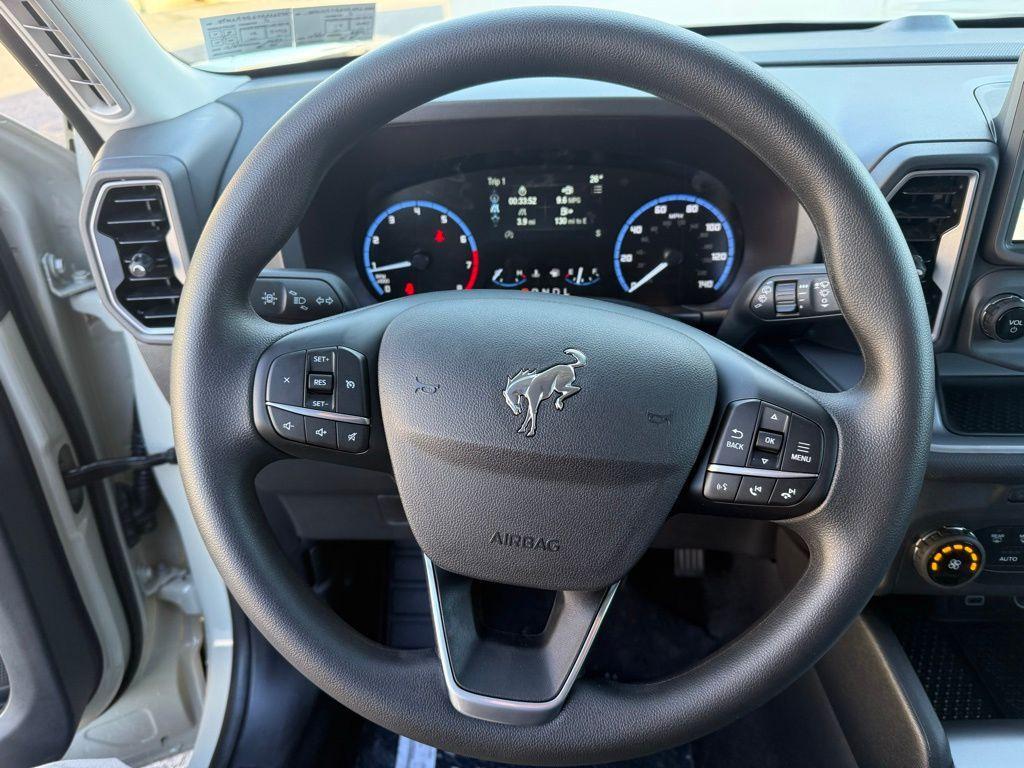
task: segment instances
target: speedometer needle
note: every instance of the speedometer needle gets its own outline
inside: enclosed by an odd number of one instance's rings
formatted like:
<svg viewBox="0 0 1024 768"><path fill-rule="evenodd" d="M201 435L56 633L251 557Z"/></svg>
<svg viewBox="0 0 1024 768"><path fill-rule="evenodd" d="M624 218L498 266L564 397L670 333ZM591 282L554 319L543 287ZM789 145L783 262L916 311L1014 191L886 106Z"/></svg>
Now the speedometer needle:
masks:
<svg viewBox="0 0 1024 768"><path fill-rule="evenodd" d="M668 261L662 261L639 280L632 283L628 292L632 293L653 279L659 274L666 269L669 265Z"/></svg>
<svg viewBox="0 0 1024 768"><path fill-rule="evenodd" d="M403 260L405 261L395 262L380 266L376 266L371 269L372 273L382 272L410 267L412 266L412 262L409 260Z"/></svg>

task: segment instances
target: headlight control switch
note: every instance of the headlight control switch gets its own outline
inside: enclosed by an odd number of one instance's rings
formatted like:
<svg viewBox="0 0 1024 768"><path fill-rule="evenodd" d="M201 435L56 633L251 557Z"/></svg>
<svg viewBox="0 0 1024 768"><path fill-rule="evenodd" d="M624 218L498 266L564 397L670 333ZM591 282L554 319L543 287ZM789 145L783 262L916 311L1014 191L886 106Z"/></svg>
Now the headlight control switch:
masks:
<svg viewBox="0 0 1024 768"><path fill-rule="evenodd" d="M985 555L983 546L973 533L963 527L943 527L921 537L915 545L913 554L915 566L922 577L934 584L944 587L957 587L967 584L978 576L984 568Z"/></svg>

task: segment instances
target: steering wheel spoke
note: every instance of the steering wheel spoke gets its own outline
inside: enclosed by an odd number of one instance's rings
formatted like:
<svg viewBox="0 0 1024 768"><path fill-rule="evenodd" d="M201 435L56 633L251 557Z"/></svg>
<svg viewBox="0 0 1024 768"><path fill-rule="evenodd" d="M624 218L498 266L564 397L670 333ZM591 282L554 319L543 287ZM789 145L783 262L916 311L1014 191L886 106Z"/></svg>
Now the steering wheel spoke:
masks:
<svg viewBox="0 0 1024 768"><path fill-rule="evenodd" d="M502 604L507 593L504 589L488 595L486 585L438 568L425 556L431 609L438 653L450 702L457 711L474 718L512 725L538 725L558 715L577 678L619 584L597 590L544 592L531 590L530 598L536 617L533 628L526 627L520 614ZM496 609L516 621L516 627L488 627L483 615Z"/></svg>

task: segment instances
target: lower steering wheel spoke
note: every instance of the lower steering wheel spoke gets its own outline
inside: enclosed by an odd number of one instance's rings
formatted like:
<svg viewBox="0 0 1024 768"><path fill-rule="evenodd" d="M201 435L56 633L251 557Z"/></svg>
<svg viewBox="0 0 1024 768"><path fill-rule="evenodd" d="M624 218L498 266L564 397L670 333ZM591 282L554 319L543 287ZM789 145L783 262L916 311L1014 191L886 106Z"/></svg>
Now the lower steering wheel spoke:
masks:
<svg viewBox="0 0 1024 768"><path fill-rule="evenodd" d="M425 557L431 610L437 648L449 699L456 711L473 718L517 726L543 724L557 716L571 691L617 590L617 583L598 590L562 591L515 590L486 584L440 569Z"/></svg>

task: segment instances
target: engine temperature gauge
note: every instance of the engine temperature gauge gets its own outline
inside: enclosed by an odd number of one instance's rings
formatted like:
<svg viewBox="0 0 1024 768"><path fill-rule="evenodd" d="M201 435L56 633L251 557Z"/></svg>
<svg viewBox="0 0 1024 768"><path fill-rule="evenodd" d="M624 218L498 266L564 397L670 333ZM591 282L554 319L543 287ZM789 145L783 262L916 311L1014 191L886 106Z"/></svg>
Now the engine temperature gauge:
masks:
<svg viewBox="0 0 1024 768"><path fill-rule="evenodd" d="M578 288L592 286L598 283L601 278L599 267L586 267L581 265L567 270L565 274L565 282L570 285Z"/></svg>

